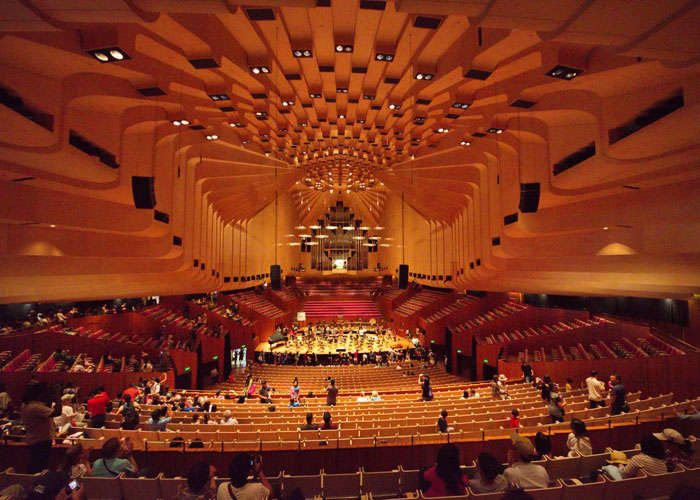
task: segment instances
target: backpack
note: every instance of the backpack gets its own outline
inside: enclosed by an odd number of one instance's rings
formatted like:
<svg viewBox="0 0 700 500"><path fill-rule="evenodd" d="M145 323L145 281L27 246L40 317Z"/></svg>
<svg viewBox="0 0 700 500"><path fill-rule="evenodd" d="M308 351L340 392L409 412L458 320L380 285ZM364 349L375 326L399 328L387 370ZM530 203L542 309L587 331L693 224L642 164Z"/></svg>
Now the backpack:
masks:
<svg viewBox="0 0 700 500"><path fill-rule="evenodd" d="M124 420L124 424L130 426L139 424L139 417L137 413L133 404L129 403L124 405L123 416Z"/></svg>

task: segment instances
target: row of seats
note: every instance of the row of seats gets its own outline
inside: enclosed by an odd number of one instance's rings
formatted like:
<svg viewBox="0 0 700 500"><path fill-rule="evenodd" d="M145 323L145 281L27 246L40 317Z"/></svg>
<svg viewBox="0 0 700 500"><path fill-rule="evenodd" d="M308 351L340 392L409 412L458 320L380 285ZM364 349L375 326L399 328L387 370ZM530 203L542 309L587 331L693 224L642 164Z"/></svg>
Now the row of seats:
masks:
<svg viewBox="0 0 700 500"><path fill-rule="evenodd" d="M445 298L448 294L427 289L421 289L408 299L397 307L393 311L397 316L406 317L418 313L423 309Z"/></svg>

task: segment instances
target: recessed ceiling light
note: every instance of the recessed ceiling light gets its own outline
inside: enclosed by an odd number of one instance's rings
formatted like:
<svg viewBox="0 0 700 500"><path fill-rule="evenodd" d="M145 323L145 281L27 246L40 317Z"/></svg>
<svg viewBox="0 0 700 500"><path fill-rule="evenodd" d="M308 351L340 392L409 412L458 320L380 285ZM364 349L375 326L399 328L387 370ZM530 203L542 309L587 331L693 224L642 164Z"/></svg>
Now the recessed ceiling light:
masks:
<svg viewBox="0 0 700 500"><path fill-rule="evenodd" d="M470 146L471 143L467 141L463 140L461 142L460 140L460 145L463 146Z"/></svg>
<svg viewBox="0 0 700 500"><path fill-rule="evenodd" d="M95 49L86 51L91 55L96 58L99 62L104 63L122 61L130 58L123 50L118 47L107 47L109 48Z"/></svg>
<svg viewBox="0 0 700 500"><path fill-rule="evenodd" d="M294 57L301 58L308 58L312 57L312 50L310 49L294 49L292 52Z"/></svg>
<svg viewBox="0 0 700 500"><path fill-rule="evenodd" d="M349 53L353 52L353 45L349 44L336 44L335 49L336 52L341 53Z"/></svg>
<svg viewBox="0 0 700 500"><path fill-rule="evenodd" d="M419 72L415 74L414 78L418 80L424 80L428 81L433 79L434 78L434 74L421 72Z"/></svg>
<svg viewBox="0 0 700 500"><path fill-rule="evenodd" d="M212 101L228 100L231 98L226 94L209 94L210 99L214 100Z"/></svg>
<svg viewBox="0 0 700 500"><path fill-rule="evenodd" d="M571 80L582 73L584 71L582 70L562 65L556 65L553 69L546 73L546 75L552 77L567 80Z"/></svg>
<svg viewBox="0 0 700 500"><path fill-rule="evenodd" d="M264 65L258 65L254 66L250 66L250 71L254 74L267 74L271 72L269 67Z"/></svg>
<svg viewBox="0 0 700 500"><path fill-rule="evenodd" d="M382 53L378 53L376 54L375 55L375 60L380 61L388 62L392 62L394 59L394 54Z"/></svg>
<svg viewBox="0 0 700 500"><path fill-rule="evenodd" d="M486 130L488 131L486 132L491 133L499 134L503 133L503 129L494 127L492 127Z"/></svg>

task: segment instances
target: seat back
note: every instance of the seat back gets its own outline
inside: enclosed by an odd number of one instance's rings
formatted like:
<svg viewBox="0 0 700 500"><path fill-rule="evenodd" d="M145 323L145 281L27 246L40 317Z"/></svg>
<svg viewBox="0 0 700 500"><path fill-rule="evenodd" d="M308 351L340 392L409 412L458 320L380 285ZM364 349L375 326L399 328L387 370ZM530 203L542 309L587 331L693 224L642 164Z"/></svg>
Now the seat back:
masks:
<svg viewBox="0 0 700 500"><path fill-rule="evenodd" d="M551 479L568 478L579 476L580 456L574 457L567 457L551 459L547 458L545 466Z"/></svg>
<svg viewBox="0 0 700 500"><path fill-rule="evenodd" d="M162 498L159 482L159 478L130 478L122 477L119 482L122 489L123 494L126 499L135 498L141 498L145 499L154 498Z"/></svg>
<svg viewBox="0 0 700 500"><path fill-rule="evenodd" d="M13 468L9 468L3 473L4 477L5 485L20 484L27 492L36 481L44 472L33 474L21 474L15 473Z"/></svg>
<svg viewBox="0 0 700 500"><path fill-rule="evenodd" d="M316 475L283 476L282 481L284 493L288 493L292 491L296 488L299 488L305 497L311 497L323 494L322 493L322 479L320 474Z"/></svg>
<svg viewBox="0 0 700 500"><path fill-rule="evenodd" d="M186 486L187 482L186 478L167 478L160 476L158 479L163 500L175 500L179 489L182 485L182 487Z"/></svg>
<svg viewBox="0 0 700 500"><path fill-rule="evenodd" d="M400 493L400 474L398 470L391 471L371 472L362 472L362 476L361 480L363 493L367 494L371 493L374 498L381 498L385 496L398 496Z"/></svg>
<svg viewBox="0 0 700 500"><path fill-rule="evenodd" d="M563 498L567 500L587 500L604 498L605 489L607 484L603 478L600 476L596 482L581 484L570 484L570 481L566 480L561 480L563 488Z"/></svg>
<svg viewBox="0 0 700 500"><path fill-rule="evenodd" d="M401 490L404 494L418 490L420 485L420 470L405 470L400 466L400 486Z"/></svg>
<svg viewBox="0 0 700 500"><path fill-rule="evenodd" d="M80 482L88 499L93 500L121 500L123 497L120 484L120 476L112 478L88 477L81 478Z"/></svg>
<svg viewBox="0 0 700 500"><path fill-rule="evenodd" d="M323 480L322 478L324 498L344 498L359 497L361 494L361 475L359 471L354 473L332 474L323 474Z"/></svg>
<svg viewBox="0 0 700 500"><path fill-rule="evenodd" d="M632 499L638 496L644 498L646 497L646 482L647 476L642 472L640 476L616 481L605 478L606 483L605 490L607 499L621 500L626 499Z"/></svg>

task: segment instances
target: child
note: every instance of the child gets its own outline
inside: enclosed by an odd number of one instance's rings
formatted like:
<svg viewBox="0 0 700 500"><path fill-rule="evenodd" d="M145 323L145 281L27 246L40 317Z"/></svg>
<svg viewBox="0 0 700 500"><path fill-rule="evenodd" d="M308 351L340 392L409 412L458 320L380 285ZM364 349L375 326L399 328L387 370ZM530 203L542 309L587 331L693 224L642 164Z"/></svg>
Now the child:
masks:
<svg viewBox="0 0 700 500"><path fill-rule="evenodd" d="M510 420L510 427L511 429L515 428L519 428L520 423L519 416L519 412L517 409L513 409L511 413Z"/></svg>

